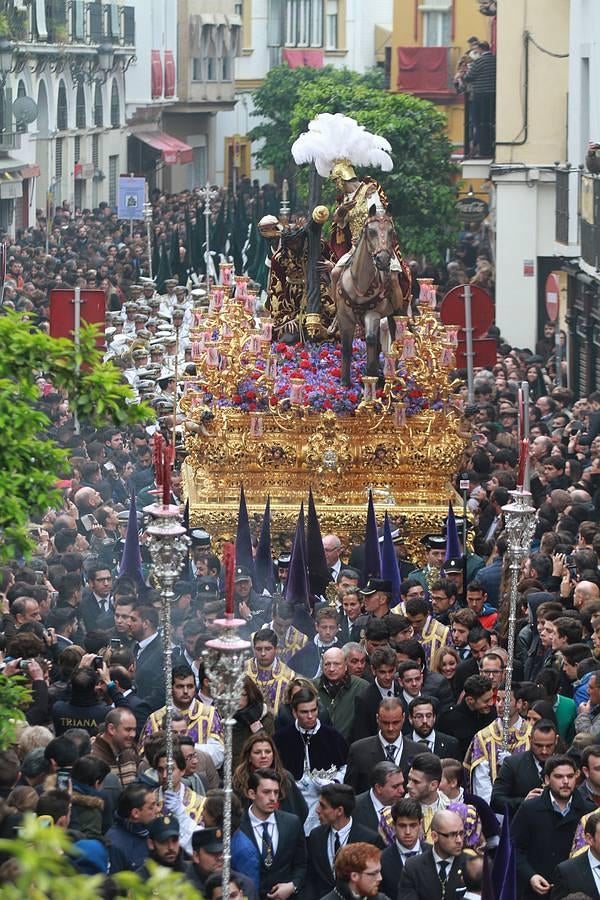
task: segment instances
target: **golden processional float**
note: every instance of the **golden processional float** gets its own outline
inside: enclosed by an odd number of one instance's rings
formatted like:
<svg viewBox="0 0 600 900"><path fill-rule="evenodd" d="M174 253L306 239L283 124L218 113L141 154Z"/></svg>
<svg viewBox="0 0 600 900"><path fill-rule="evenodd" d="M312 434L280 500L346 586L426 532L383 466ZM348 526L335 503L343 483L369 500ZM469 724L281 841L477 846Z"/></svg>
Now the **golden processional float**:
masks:
<svg viewBox="0 0 600 900"><path fill-rule="evenodd" d="M417 318L395 316L395 336L382 355L382 376L366 376L365 342L354 341L351 389L341 386L341 349L337 342L286 345L273 339L273 321L257 315L257 295L248 288L248 276L233 275L230 266L221 266L222 285L211 287L207 306L195 308L190 336L196 375L187 378L180 407L184 415L186 457L182 468L185 495L189 502L190 527L204 526L216 539L231 539L236 529L240 488L243 484L250 513L262 513L269 494L274 529L293 533L300 504L312 488L323 532L334 531L349 545L363 542L368 492L372 491L377 515L388 514L405 525L409 550L417 555L419 537L440 527L453 491L450 480L457 469L465 446L457 393L459 382L451 380L459 328L442 325L435 311L423 304ZM425 280L420 289L426 301L434 291Z"/></svg>

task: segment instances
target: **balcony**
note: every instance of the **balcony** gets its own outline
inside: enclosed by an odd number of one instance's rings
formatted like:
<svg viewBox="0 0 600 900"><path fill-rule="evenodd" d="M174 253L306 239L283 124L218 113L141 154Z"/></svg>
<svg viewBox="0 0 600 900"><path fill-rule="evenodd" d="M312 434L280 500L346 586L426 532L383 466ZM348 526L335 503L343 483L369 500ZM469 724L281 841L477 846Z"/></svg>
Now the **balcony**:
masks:
<svg viewBox="0 0 600 900"><path fill-rule="evenodd" d="M396 48L398 71L395 90L411 94L437 102L443 102L453 98L457 102L461 102L460 96L456 94L454 79L459 57L459 47L437 47L405 46Z"/></svg>
<svg viewBox="0 0 600 900"><path fill-rule="evenodd" d="M568 169L562 169L558 168L556 174L556 199L555 222L555 239L557 243L568 245L569 241L569 214L570 174Z"/></svg>
<svg viewBox="0 0 600 900"><path fill-rule="evenodd" d="M113 2L89 2L89 0L33 0L20 24L19 34L14 34L14 38L20 38L34 44L50 44L62 46L100 44L108 41L116 47L135 47L135 8L131 6L120 6Z"/></svg>
<svg viewBox="0 0 600 900"><path fill-rule="evenodd" d="M581 181L580 213L579 217L581 236L581 259L592 267L600 271L600 176L588 174L582 174Z"/></svg>

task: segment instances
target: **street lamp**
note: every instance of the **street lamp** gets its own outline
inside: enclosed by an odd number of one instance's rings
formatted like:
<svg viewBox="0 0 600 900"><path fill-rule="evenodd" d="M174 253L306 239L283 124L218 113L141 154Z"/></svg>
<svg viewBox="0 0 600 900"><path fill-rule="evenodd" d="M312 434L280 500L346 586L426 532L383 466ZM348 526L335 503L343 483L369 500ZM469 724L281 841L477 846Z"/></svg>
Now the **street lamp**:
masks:
<svg viewBox="0 0 600 900"><path fill-rule="evenodd" d="M4 88L8 75L14 71L13 64L13 44L5 37L0 37L0 88Z"/></svg>
<svg viewBox="0 0 600 900"><path fill-rule="evenodd" d="M103 74L103 77L101 81L102 84L106 83L108 76L113 69L114 63L114 48L112 44L108 42L104 42L98 46L98 61L97 70Z"/></svg>

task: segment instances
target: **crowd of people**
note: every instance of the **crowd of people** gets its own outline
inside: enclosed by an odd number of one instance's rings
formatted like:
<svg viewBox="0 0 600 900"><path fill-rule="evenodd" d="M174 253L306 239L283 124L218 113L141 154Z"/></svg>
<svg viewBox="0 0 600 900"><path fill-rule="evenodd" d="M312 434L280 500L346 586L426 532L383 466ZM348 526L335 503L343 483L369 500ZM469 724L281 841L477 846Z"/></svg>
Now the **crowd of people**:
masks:
<svg viewBox="0 0 600 900"><path fill-rule="evenodd" d="M234 780L231 898L378 898L382 900L451 900L481 896L484 859L498 857L502 822L509 822L516 855L519 898L600 897L600 568L600 394L579 398L556 384L554 329L548 328L534 349L510 348L497 333L497 364L476 374L474 404L463 409L473 437L455 479L469 482L464 556L446 556L448 525L423 538L422 558L409 558L410 535L395 521L393 535L401 581L397 597L389 580L364 573L365 548L347 546L337 533L323 535L323 550L335 589L335 602L286 596L292 535L278 534L273 557L273 591L255 590L252 567L237 565L233 602L252 646L233 730ZM107 289L106 352L138 395L153 402L159 420L145 427L75 430L66 398L55 392L47 373L38 372L39 406L50 418L50 435L70 451L70 478L62 483L63 505L31 520L34 556L0 567L4 677L23 677L32 691L13 745L0 753L0 836L14 838L27 812L66 831L79 851L72 868L105 875L104 896L115 896L112 874L135 870L145 879L155 864L184 874L207 900L222 896L224 727L203 652L224 611L222 562L209 520L190 532L190 557L176 587L172 613L173 787L168 788L160 604L145 546L143 514L138 512L144 581L120 573L132 494L140 511L153 500L152 437L172 412L178 388L174 376L175 330L179 331L180 372L190 360L186 330L190 309L206 295L202 286L169 279L162 294L143 275L148 264L141 234L129 238L109 209L72 214L66 205L57 212L47 258L42 228L29 229L9 248L4 303L48 323L48 290L63 283ZM536 511L536 532L518 584L517 637L512 668L509 730L505 736L509 572L504 512L518 477L518 386L529 382L531 490ZM157 198L156 221L179 208L179 198ZM14 863L3 853L0 881L14 877ZM172 500L184 503L176 464Z"/></svg>

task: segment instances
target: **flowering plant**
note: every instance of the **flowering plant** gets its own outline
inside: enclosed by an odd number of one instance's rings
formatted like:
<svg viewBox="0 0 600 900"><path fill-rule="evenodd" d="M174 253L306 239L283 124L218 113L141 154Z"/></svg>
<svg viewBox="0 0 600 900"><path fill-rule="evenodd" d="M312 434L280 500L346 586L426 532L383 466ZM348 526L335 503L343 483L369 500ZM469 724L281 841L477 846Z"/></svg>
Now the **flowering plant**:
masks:
<svg viewBox="0 0 600 900"><path fill-rule="evenodd" d="M238 385L237 393L217 400L217 406L238 408L248 412L263 412L283 401L284 405L289 403L292 379L302 382L302 401L304 406L317 412L329 410L341 415L354 413L363 398L363 375L368 360L365 340L354 340L351 367L352 388L348 388L341 384L341 371L342 353L340 345L334 342L312 345L299 344L292 346L279 342L273 348L278 358L278 368L271 396L262 380L266 367L265 361L259 358L251 375ZM442 401L426 396L423 390L407 372L400 360L396 368L398 380L393 387L393 399L404 402L406 415L411 416L429 408L440 409L444 406ZM376 398L380 400L383 396L383 388L377 387Z"/></svg>

